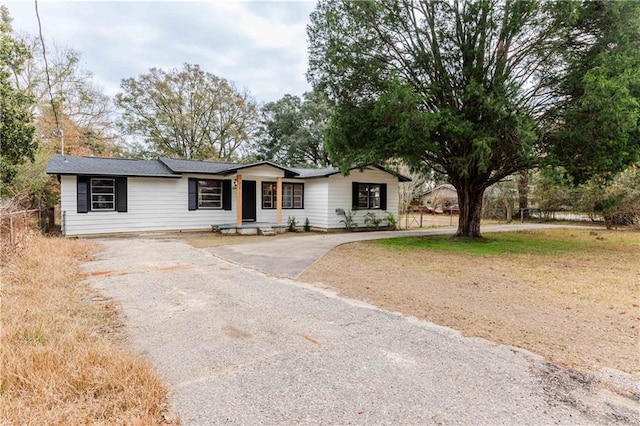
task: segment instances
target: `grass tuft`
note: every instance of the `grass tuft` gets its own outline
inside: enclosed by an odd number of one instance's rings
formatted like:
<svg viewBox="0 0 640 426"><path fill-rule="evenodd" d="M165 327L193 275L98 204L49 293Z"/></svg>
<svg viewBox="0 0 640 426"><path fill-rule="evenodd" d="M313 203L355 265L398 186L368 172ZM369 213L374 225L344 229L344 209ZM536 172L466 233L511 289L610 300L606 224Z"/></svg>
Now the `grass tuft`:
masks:
<svg viewBox="0 0 640 426"><path fill-rule="evenodd" d="M545 230L544 232L536 231L523 231L507 233L486 233L483 239L455 238L443 235L436 236L414 237L378 240L371 243L399 251L410 250L429 250L445 253L475 255L491 255L522 254L544 256L569 252L580 253L594 249L599 250L616 250L617 244L621 239L608 239L596 232L575 232L566 237L566 230Z"/></svg>
<svg viewBox="0 0 640 426"><path fill-rule="evenodd" d="M164 424L178 422L168 420L167 391L161 380L145 361L122 348L122 335L115 331L118 324L117 310L114 304L100 297L87 285L83 283L79 267L81 261L89 259L94 247L88 242L30 234L2 267L0 348L0 418L8 424Z"/></svg>

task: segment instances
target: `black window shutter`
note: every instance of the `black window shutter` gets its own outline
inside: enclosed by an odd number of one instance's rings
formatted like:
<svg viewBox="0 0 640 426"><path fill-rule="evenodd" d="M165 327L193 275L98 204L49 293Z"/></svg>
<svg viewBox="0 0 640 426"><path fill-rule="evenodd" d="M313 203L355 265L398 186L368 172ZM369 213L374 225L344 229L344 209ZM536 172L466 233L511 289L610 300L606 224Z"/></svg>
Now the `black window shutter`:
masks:
<svg viewBox="0 0 640 426"><path fill-rule="evenodd" d="M197 210L198 205L197 200L197 179L192 178L188 178L188 210Z"/></svg>
<svg viewBox="0 0 640 426"><path fill-rule="evenodd" d="M300 185L302 189L302 204L301 208L304 209L304 183L300 184Z"/></svg>
<svg viewBox="0 0 640 426"><path fill-rule="evenodd" d="M231 203L231 196L232 192L231 187L231 180L225 180L223 181L222 182L222 199L223 209L226 210L232 210Z"/></svg>
<svg viewBox="0 0 640 426"><path fill-rule="evenodd" d="M359 183L357 182L353 182L352 185L352 209L355 210L359 208Z"/></svg>
<svg viewBox="0 0 640 426"><path fill-rule="evenodd" d="M382 210L386 210L387 208L387 184L381 184L380 187L380 209Z"/></svg>
<svg viewBox="0 0 640 426"><path fill-rule="evenodd" d="M116 208L117 212L127 212L127 177L120 177L115 179L116 183Z"/></svg>
<svg viewBox="0 0 640 426"><path fill-rule="evenodd" d="M77 213L86 213L90 210L89 195L89 177L77 176Z"/></svg>

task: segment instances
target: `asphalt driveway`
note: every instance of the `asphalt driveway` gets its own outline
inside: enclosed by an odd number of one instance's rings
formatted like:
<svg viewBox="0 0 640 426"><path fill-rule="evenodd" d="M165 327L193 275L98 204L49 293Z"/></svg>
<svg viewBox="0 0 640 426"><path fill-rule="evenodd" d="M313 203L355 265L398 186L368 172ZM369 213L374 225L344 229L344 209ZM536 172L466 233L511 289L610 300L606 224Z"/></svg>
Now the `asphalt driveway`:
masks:
<svg viewBox="0 0 640 426"><path fill-rule="evenodd" d="M97 240L104 248L97 260L86 264L90 284L106 295L114 298L122 307L132 347L146 356L164 377L173 394L172 407L185 424L545 424L640 424L637 407L602 387L595 377L581 376L547 363L532 353L474 338L464 338L458 332L340 297L325 289L317 288L286 278L278 277L217 258L206 250L196 249L179 240L116 238Z"/></svg>

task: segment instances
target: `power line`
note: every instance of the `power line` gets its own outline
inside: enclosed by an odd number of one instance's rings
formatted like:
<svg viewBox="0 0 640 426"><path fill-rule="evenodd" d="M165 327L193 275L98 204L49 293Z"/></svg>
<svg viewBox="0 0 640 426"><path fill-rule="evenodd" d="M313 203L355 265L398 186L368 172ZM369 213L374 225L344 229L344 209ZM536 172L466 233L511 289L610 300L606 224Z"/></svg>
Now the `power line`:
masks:
<svg viewBox="0 0 640 426"><path fill-rule="evenodd" d="M47 81L48 91L57 130L55 137L56 136L61 138L61 154L64 155L64 137L62 129L61 129L56 107L56 105L53 98L51 82L47 58L46 55L46 48L42 33L42 29L41 20L39 14L38 5L38 1L34 0L35 4L35 11L38 23L39 32L39 36L42 46L42 53L44 61L45 67L45 72Z"/></svg>

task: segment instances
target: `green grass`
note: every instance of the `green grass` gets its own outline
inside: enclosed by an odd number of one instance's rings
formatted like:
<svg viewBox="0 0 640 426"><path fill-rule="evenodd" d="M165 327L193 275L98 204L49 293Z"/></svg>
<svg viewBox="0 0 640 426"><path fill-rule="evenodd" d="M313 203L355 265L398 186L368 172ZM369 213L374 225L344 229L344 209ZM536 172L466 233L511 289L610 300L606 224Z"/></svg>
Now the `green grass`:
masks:
<svg viewBox="0 0 640 426"><path fill-rule="evenodd" d="M396 250L431 250L441 252L475 255L494 255L517 254L548 255L564 252L584 252L592 249L617 251L628 244L640 241L639 234L632 235L631 241L627 238L619 238L614 234L604 231L567 230L524 231L504 233L490 233L484 234L485 240L457 239L450 236L435 236L400 238L373 241L370 243Z"/></svg>

